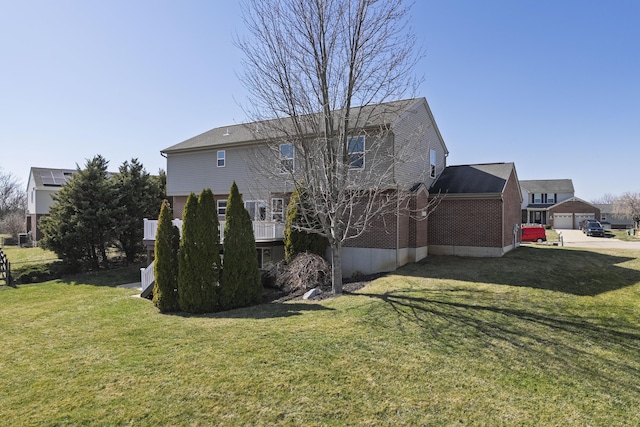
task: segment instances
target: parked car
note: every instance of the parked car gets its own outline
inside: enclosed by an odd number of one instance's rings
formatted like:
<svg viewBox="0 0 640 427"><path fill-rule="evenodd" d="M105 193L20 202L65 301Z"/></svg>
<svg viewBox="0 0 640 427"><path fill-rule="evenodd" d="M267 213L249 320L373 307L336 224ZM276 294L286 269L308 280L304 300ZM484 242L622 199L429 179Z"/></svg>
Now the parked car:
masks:
<svg viewBox="0 0 640 427"><path fill-rule="evenodd" d="M603 237L605 236L604 229L601 224L597 221L585 221L582 227L582 231L588 236L594 236Z"/></svg>
<svg viewBox="0 0 640 427"><path fill-rule="evenodd" d="M546 232L543 226L522 226L521 230L522 230L521 242L536 242L540 243L547 240L546 236Z"/></svg>

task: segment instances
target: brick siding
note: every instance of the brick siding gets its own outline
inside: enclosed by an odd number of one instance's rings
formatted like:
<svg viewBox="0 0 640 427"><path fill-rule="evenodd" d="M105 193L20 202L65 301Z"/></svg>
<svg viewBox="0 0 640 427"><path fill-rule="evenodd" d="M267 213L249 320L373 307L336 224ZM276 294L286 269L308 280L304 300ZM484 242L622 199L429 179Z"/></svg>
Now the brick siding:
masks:
<svg viewBox="0 0 640 427"><path fill-rule="evenodd" d="M589 213L593 213L595 215L595 219L598 220L601 214L598 208L582 201L578 200L564 202L549 209L548 213L548 217L550 217L549 223L553 226L553 218L556 213L570 213L574 214L574 222L575 220L575 214Z"/></svg>
<svg viewBox="0 0 640 427"><path fill-rule="evenodd" d="M475 247L502 247L502 199L454 199L445 197L430 215L428 225L430 245L466 246Z"/></svg>

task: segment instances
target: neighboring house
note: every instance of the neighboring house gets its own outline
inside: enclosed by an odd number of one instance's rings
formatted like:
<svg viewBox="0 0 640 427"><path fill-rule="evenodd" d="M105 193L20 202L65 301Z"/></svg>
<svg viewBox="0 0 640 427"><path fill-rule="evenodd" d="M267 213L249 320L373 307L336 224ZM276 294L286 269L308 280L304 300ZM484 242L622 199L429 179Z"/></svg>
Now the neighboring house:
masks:
<svg viewBox="0 0 640 427"><path fill-rule="evenodd" d="M600 218L600 210L592 204L576 197L573 184L571 179L554 179L552 180L521 180L520 184L522 191L522 223L530 223L548 225L556 229L578 229L584 220L595 220Z"/></svg>
<svg viewBox="0 0 640 427"><path fill-rule="evenodd" d="M626 218L613 214L613 204L594 204L600 211L600 215L599 220L606 229L630 229L634 228L634 222L632 219Z"/></svg>
<svg viewBox="0 0 640 427"><path fill-rule="evenodd" d="M42 217L49 215L49 209L54 203L52 196L60 190L76 172L76 169L57 169L32 167L30 171L27 187L27 196L28 200L26 218L26 230L29 233L34 244L43 237L42 233L39 227L39 223Z"/></svg>
<svg viewBox="0 0 640 427"><path fill-rule="evenodd" d="M343 274L347 277L353 274L389 271L407 263L424 258L427 254L426 229L416 232L422 219L408 213L411 208L415 212L426 211L428 200L428 188L445 167L448 151L425 98L418 98L387 103L374 106L377 112L367 124L370 129L361 140L362 152L358 154L359 166L363 168L374 167L366 155L374 144L381 144L395 151L408 140L417 145L418 154L409 162L396 165L390 191L400 191L408 195L406 203L399 204L391 218L381 219L377 229L345 243L343 250ZM219 217L223 221L230 186L235 179L254 224L254 231L267 230L257 242L259 260L262 267L268 262L283 259L282 225L287 204L293 187L284 174L281 180L264 177L258 169L274 167L265 163L268 146L260 137L258 122L217 128L162 150L167 159L167 195L174 198L174 217L180 218L188 196L191 192L198 194L205 188L211 188L216 200ZM294 165L297 160L292 146L287 146L283 155ZM149 248L155 238L153 233L144 233ZM375 138L381 128L391 130L382 138Z"/></svg>
<svg viewBox="0 0 640 427"><path fill-rule="evenodd" d="M428 226L429 254L435 254L470 256L501 256L520 244L520 227L522 195L514 163L494 163L470 165L448 166L439 177L430 190L431 197L441 199L439 204L429 217Z"/></svg>
<svg viewBox="0 0 640 427"><path fill-rule="evenodd" d="M574 197L574 187L571 179L553 179L551 180L521 180L520 185L522 193L522 223L549 224L548 210L556 204Z"/></svg>
<svg viewBox="0 0 640 427"><path fill-rule="evenodd" d="M581 199L576 197L572 197L554 205L548 209L549 224L555 229L579 229L585 220L597 220L600 216L600 209L594 205Z"/></svg>

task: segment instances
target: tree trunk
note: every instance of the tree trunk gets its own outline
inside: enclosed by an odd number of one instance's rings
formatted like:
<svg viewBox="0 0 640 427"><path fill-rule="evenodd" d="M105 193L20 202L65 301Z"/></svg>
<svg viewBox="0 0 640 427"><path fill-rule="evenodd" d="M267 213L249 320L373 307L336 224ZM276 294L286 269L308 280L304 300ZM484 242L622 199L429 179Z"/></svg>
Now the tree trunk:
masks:
<svg viewBox="0 0 640 427"><path fill-rule="evenodd" d="M343 279L342 274L342 245L340 241L331 246L332 262L332 290L334 294L341 294L342 292Z"/></svg>

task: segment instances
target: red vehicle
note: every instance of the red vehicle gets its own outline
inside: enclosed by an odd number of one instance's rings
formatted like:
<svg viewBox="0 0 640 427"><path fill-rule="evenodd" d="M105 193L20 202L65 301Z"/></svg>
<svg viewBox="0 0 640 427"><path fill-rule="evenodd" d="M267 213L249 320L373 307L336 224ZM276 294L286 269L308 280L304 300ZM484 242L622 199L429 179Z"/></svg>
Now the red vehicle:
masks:
<svg viewBox="0 0 640 427"><path fill-rule="evenodd" d="M543 226L522 226L521 231L522 229L521 242L536 242L540 243L546 241L546 232Z"/></svg>

